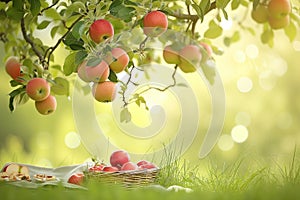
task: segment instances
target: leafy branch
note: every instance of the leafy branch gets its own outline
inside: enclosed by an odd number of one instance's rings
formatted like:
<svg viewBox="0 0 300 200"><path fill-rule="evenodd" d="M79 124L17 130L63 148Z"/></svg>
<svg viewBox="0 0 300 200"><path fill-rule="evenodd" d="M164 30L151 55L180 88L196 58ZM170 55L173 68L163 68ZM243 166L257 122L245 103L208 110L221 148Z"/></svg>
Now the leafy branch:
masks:
<svg viewBox="0 0 300 200"><path fill-rule="evenodd" d="M27 32L25 26L25 20L23 17L21 20L21 29L24 40L31 45L32 49L39 59L44 68L44 69L48 69L48 67L47 63L42 54L37 48L35 44L31 38L27 35Z"/></svg>

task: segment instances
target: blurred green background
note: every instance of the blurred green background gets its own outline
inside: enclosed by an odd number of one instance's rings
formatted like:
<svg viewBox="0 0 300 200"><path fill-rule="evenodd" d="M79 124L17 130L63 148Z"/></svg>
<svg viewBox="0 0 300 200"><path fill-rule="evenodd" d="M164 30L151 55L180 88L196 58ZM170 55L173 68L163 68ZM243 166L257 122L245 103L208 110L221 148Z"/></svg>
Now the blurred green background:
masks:
<svg viewBox="0 0 300 200"><path fill-rule="evenodd" d="M296 145L300 143L300 127L299 123L300 103L299 65L300 53L300 38L299 34L294 42L290 42L281 29L275 33L274 49L260 43L259 35L255 36L245 32L241 32L241 41L233 44L229 47L224 46L222 37L212 42L216 45L224 49L224 55L215 57L218 69L224 84L226 97L226 113L222 135L211 153L204 161L198 159L199 147L202 141L202 136L197 137L188 151L184 154L184 158L194 163L200 164L206 160L216 160L222 162L235 160L241 157L247 157L251 160L290 158ZM0 78L1 82L0 91L0 142L0 164L14 161L52 167L81 163L92 157L80 142L73 116L72 100L63 96L57 97L58 107L56 112L48 116L42 116L35 110L33 100L19 107L11 114L8 107L9 93L12 89L9 84L9 77L5 72L3 59L5 55L2 43L0 43ZM224 26L224 35L231 35L233 31L228 21ZM203 110L209 115L210 109Z"/></svg>

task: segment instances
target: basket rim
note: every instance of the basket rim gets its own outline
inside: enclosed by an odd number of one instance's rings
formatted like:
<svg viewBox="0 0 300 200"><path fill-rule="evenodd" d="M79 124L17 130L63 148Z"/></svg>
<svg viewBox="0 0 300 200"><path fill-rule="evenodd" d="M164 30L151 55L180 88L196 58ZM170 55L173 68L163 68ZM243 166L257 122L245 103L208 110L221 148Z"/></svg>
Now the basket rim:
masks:
<svg viewBox="0 0 300 200"><path fill-rule="evenodd" d="M116 171L112 172L106 171L84 171L84 173L91 174L108 174L115 175L130 174L128 175L133 174L131 175L136 174L145 174L159 172L160 170L160 168L155 168L151 169L144 169L132 170Z"/></svg>

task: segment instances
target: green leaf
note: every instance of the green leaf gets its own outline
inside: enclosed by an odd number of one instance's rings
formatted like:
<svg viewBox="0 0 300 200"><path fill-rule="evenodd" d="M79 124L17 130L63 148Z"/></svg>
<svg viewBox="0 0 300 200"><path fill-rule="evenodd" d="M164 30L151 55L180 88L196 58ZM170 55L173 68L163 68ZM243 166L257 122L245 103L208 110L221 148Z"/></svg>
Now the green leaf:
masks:
<svg viewBox="0 0 300 200"><path fill-rule="evenodd" d="M88 67L92 67L96 66L101 63L102 59L98 57L93 57L89 59L88 58L87 65Z"/></svg>
<svg viewBox="0 0 300 200"><path fill-rule="evenodd" d="M81 36L84 32L85 25L84 27L84 21L80 21L76 23L73 28L71 32L72 32L72 34L74 37L75 38L78 40L82 37Z"/></svg>
<svg viewBox="0 0 300 200"><path fill-rule="evenodd" d="M214 39L218 37L222 34L223 30L214 20L211 20L209 24L209 26L208 30L204 33L204 37L212 39Z"/></svg>
<svg viewBox="0 0 300 200"><path fill-rule="evenodd" d="M110 73L108 79L113 82L118 82L118 78L115 72L110 69Z"/></svg>
<svg viewBox="0 0 300 200"><path fill-rule="evenodd" d="M235 10L239 7L241 0L232 0L231 5L231 9L234 10Z"/></svg>
<svg viewBox="0 0 300 200"><path fill-rule="evenodd" d="M220 9L223 9L227 6L230 1L231 0L216 0L216 7Z"/></svg>
<svg viewBox="0 0 300 200"><path fill-rule="evenodd" d="M50 33L52 38L54 38L57 32L60 27L61 26L55 26L51 29Z"/></svg>
<svg viewBox="0 0 300 200"><path fill-rule="evenodd" d="M188 87L188 85L184 83L179 83L177 84L176 85L176 86L183 87Z"/></svg>
<svg viewBox="0 0 300 200"><path fill-rule="evenodd" d="M64 95L69 96L69 81L64 78L60 77L56 77L54 80L55 84L51 86L51 92L52 92L57 95Z"/></svg>
<svg viewBox="0 0 300 200"><path fill-rule="evenodd" d="M204 13L205 13L209 10L210 6L210 0L201 0L199 4L199 6Z"/></svg>
<svg viewBox="0 0 300 200"><path fill-rule="evenodd" d="M261 35L261 40L263 44L267 44L272 47L274 35L274 32L270 29L266 29Z"/></svg>
<svg viewBox="0 0 300 200"><path fill-rule="evenodd" d="M84 44L83 40L75 38L72 33L71 31L70 34L69 32L63 41L64 44L68 46L73 50L81 50L85 48L83 46Z"/></svg>
<svg viewBox="0 0 300 200"><path fill-rule="evenodd" d="M16 20L16 21L20 21L23 17L25 13L24 10L18 9L14 7L9 8L6 12L6 13L9 19Z"/></svg>
<svg viewBox="0 0 300 200"><path fill-rule="evenodd" d="M75 65L77 66L83 62L84 60L88 55L88 53L84 50L80 50L82 51L78 51L76 54L75 59Z"/></svg>
<svg viewBox="0 0 300 200"><path fill-rule="evenodd" d="M63 67L63 71L66 76L68 76L74 72L77 68L77 66L75 64L75 60L77 52L73 52L75 53L72 53L66 57Z"/></svg>
<svg viewBox="0 0 300 200"><path fill-rule="evenodd" d="M129 108L124 108L120 113L120 121L123 122L127 123L131 121L131 114L128 109Z"/></svg>
<svg viewBox="0 0 300 200"><path fill-rule="evenodd" d="M192 4L192 6L196 12L198 16L201 21L202 22L204 18L204 14L202 9L196 4Z"/></svg>
<svg viewBox="0 0 300 200"><path fill-rule="evenodd" d="M284 28L284 33L285 31L286 36L288 36L288 37L291 43L292 42L293 42L297 35L297 28L295 24L294 22L293 24L292 20L289 24L289 25Z"/></svg>
<svg viewBox="0 0 300 200"><path fill-rule="evenodd" d="M13 3L12 4L13 7L17 9L23 10L23 7L24 1L16 0L12 0Z"/></svg>
<svg viewBox="0 0 300 200"><path fill-rule="evenodd" d="M37 16L39 14L41 5L40 0L28 0L28 1L30 5L30 10L33 16Z"/></svg>
<svg viewBox="0 0 300 200"><path fill-rule="evenodd" d="M9 108L11 112L13 112L17 106L21 105L25 103L29 100L29 98L26 92L26 87L22 87L18 88L12 91L9 95L10 96L9 101Z"/></svg>
<svg viewBox="0 0 300 200"><path fill-rule="evenodd" d="M42 21L37 27L37 29L44 29L52 22L50 21L44 20L46 21Z"/></svg>
<svg viewBox="0 0 300 200"><path fill-rule="evenodd" d="M56 20L61 20L61 18L60 14L55 10L57 9L51 8L44 11L45 16L51 19Z"/></svg>
<svg viewBox="0 0 300 200"><path fill-rule="evenodd" d="M132 18L134 15L135 8L131 7L127 7L122 3L125 1L121 0L115 0L110 6L109 8L110 14L118 18L120 18L124 20L124 22L129 22L133 19Z"/></svg>

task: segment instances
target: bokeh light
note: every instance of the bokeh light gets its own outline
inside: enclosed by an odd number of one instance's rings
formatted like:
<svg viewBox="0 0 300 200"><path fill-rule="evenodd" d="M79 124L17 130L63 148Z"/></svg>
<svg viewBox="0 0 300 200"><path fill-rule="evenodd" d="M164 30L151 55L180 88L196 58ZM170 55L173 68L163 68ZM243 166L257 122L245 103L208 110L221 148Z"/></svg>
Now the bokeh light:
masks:
<svg viewBox="0 0 300 200"><path fill-rule="evenodd" d="M256 59L259 55L259 50L257 46L253 44L249 44L246 48L246 54L249 58L254 59Z"/></svg>
<svg viewBox="0 0 300 200"><path fill-rule="evenodd" d="M236 124L240 124L246 126L246 127L250 125L251 123L251 117L249 113L245 112L238 112L235 117L235 122Z"/></svg>
<svg viewBox="0 0 300 200"><path fill-rule="evenodd" d="M239 91L243 93L247 93L247 92L251 91L251 90L253 86L252 80L250 78L246 77L241 77L237 82L237 87Z"/></svg>
<svg viewBox="0 0 300 200"><path fill-rule="evenodd" d="M65 145L69 148L74 149L80 146L81 143L79 135L75 132L70 132L66 134L65 139Z"/></svg>
<svg viewBox="0 0 300 200"><path fill-rule="evenodd" d="M219 149L221 149L223 151L227 151L231 150L234 146L234 143L230 135L226 134L222 135L221 134L220 140L219 138L218 145Z"/></svg>
<svg viewBox="0 0 300 200"><path fill-rule="evenodd" d="M231 131L231 136L233 140L237 143L242 143L246 141L248 137L248 130L245 126L241 125L236 125Z"/></svg>
<svg viewBox="0 0 300 200"><path fill-rule="evenodd" d="M295 51L300 51L300 41L296 40L293 42L293 47Z"/></svg>
<svg viewBox="0 0 300 200"><path fill-rule="evenodd" d="M244 52L240 50L237 50L234 54L234 60L238 63L244 63L246 60L246 56Z"/></svg>

